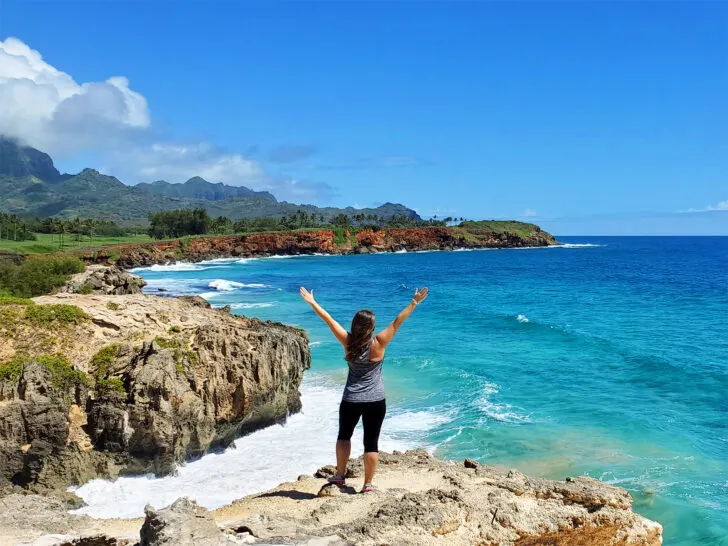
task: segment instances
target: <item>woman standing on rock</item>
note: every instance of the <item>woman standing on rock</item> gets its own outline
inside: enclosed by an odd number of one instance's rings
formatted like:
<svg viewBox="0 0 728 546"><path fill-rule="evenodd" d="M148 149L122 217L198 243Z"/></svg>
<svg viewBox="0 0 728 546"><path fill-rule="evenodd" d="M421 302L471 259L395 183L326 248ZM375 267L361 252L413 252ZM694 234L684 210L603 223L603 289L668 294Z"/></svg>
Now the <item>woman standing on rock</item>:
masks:
<svg viewBox="0 0 728 546"><path fill-rule="evenodd" d="M348 332L321 307L314 299L313 292L300 287L300 295L329 327L336 338L345 349L345 358L348 363L349 369L347 380L339 410L339 431L336 445L337 473L328 481L342 486L345 482L346 468L351 450L351 437L360 417L363 421L364 435L364 453L365 481L362 492L369 492L373 490L372 482L378 461L378 439L386 411L386 403L382 375L382 366L386 348L402 324L414 310L428 295L428 288L416 289L413 299L399 314L394 321L378 334L374 335L375 323L375 314L368 310L359 310L352 320L351 332Z"/></svg>

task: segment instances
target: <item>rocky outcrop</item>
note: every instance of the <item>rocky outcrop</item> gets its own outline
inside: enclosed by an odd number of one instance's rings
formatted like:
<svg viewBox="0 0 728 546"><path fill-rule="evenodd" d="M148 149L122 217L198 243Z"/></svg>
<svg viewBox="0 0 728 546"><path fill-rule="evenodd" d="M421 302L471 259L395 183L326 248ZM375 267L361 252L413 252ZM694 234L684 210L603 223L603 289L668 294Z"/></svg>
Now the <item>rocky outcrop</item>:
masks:
<svg viewBox="0 0 728 546"><path fill-rule="evenodd" d="M243 257L277 255L322 254L354 254L384 252L431 250L451 250L459 248L512 248L555 245L557 241L549 234L530 224L519 224L524 231L519 232L501 231L490 231L486 228L439 227L366 229L355 233L345 231L337 237L333 230L321 230L263 233L209 237L186 240L163 241L136 245L119 245L81 256L87 263L105 263L112 262L123 268L127 268L172 262L178 260L197 261L225 257Z"/></svg>
<svg viewBox="0 0 728 546"><path fill-rule="evenodd" d="M168 508L157 510L148 505L145 511L146 517L140 532L140 546L177 546L183 544L188 544L198 546L221 546L239 544L232 536L224 535L217 526L210 512L186 498L180 498Z"/></svg>
<svg viewBox="0 0 728 546"><path fill-rule="evenodd" d="M328 485L324 478L334 471L333 467L323 467L313 476L302 476L295 482L283 484L272 490L244 498L218 510L208 511L188 499L180 499L164 510L147 507L145 520L92 520L79 516L63 516L53 529L71 536L96 534L98 526L108 526L107 539L127 540L137 534L141 545L220 546L230 544L293 544L313 546L376 545L529 546L544 545L567 546L659 546L662 542L662 526L631 511L632 499L626 491L586 477L568 478L564 481L530 478L516 471L486 466L467 460L463 463L437 461L422 450L403 453L381 453L379 470L375 479L378 488L372 493L358 494L354 487ZM25 505L34 506L27 523L23 514L16 520L16 529L33 539L41 534L31 525L39 519L39 506L49 501L26 501ZM350 461L348 477L357 487L363 476L362 459ZM56 522L59 518L51 513L46 520ZM19 500L14 498L9 509Z"/></svg>
<svg viewBox="0 0 728 546"><path fill-rule="evenodd" d="M235 316L188 301L142 295L113 296L60 294L36 298L36 304L3 305L0 311L0 340L3 347L0 363L0 480L36 490L49 490L83 482L95 476L113 476L127 472L169 473L177 462L203 454L213 447L226 446L242 434L285 420L288 414L301 410L299 386L310 361L306 335L296 328ZM45 322L30 319L26 317L41 317Z"/></svg>
<svg viewBox="0 0 728 546"><path fill-rule="evenodd" d="M328 229L319 231L304 231L209 237L181 241L177 240L139 245L126 245L113 249L121 254L114 262L121 267L128 268L180 260L198 261L223 257L242 257L276 255L291 255L321 253L341 253L334 243L334 233ZM83 257L88 262L109 260L107 256L103 252Z"/></svg>
<svg viewBox="0 0 728 546"><path fill-rule="evenodd" d="M128 272L118 267L114 266L89 265L84 272L74 275L61 290L61 292L89 294L89 293L117 295L138 294L142 292L142 288L147 284L143 278Z"/></svg>
<svg viewBox="0 0 728 546"><path fill-rule="evenodd" d="M388 229L384 230L366 230L356 233L355 238L358 244L354 248L354 252L393 252L405 250L410 251L437 250L453 250L459 248L511 248L556 245L555 239L551 235L541 231L535 232L530 236L526 237L515 233L503 232L489 232L479 233L477 237L461 228L430 227L423 228Z"/></svg>

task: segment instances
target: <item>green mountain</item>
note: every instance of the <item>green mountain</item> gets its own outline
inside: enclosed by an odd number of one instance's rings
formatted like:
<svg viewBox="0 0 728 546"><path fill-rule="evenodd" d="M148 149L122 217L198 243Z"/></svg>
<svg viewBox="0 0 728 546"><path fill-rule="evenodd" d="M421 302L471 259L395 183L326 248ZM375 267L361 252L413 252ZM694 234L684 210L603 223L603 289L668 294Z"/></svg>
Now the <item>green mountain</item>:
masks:
<svg viewBox="0 0 728 546"><path fill-rule="evenodd" d="M160 180L150 183L141 183L135 186L137 189L168 197L181 198L201 199L213 201L246 197L257 196L264 199L266 198L275 202L276 200L274 196L268 192L258 192L245 187L240 187L228 186L222 183L213 184L200 177L194 177L183 183L179 184L175 184Z"/></svg>
<svg viewBox="0 0 728 546"><path fill-rule="evenodd" d="M54 166L53 161L50 156L33 148L20 146L14 141L0 136L0 173L4 174L11 177L21 177L34 176L47 182L52 183L58 180L61 176Z"/></svg>
<svg viewBox="0 0 728 546"><path fill-rule="evenodd" d="M26 216L83 217L113 220L123 225L146 224L148 215L153 212L186 208L205 208L211 216L226 216L234 220L246 218L292 216L299 210L329 219L341 213L349 215L364 214L384 217L403 216L419 218L415 211L399 204L387 203L379 207L365 209L322 207L308 204L302 205L279 201L268 192L209 182L197 176L181 184L159 181L129 186L112 176L104 175L93 169L86 169L75 175L59 173L49 155L0 136L0 211Z"/></svg>

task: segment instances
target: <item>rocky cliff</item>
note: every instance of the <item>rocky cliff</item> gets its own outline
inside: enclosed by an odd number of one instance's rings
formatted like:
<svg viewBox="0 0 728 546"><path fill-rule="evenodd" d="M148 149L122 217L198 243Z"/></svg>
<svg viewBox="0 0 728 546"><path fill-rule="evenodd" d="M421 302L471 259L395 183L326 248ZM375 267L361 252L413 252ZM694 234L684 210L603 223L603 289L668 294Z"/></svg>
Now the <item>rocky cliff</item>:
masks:
<svg viewBox="0 0 728 546"><path fill-rule="evenodd" d="M243 433L284 420L289 413L300 411L299 384L311 361L305 332L287 326L234 316L221 310L210 309L205 300L161 298L139 294L113 296L96 294L83 295L67 293L27 300L8 300L0 305L0 480L36 490L60 488L98 476L115 476L123 472L170 472L176 462L200 455L217 446L225 446Z"/></svg>
<svg viewBox="0 0 728 546"><path fill-rule="evenodd" d="M0 541L33 540L46 534L43 544L139 544L145 546L217 546L239 544L292 544L314 546L374 545L523 546L602 546L615 545L656 546L662 543L662 526L631 512L632 499L626 491L586 477L555 481L528 477L516 471L484 466L468 459L461 463L437 461L422 450L382 455L376 481L378 488L374 493L358 494L352 486L332 486L323 479L334 471L332 467L321 468L314 476L302 476L296 481L237 501L211 512L184 498L165 508L147 507L145 520L95 520L62 512L56 500L35 496L11 496L0 500ZM361 458L350 462L349 480L360 486L363 473Z"/></svg>
<svg viewBox="0 0 728 546"><path fill-rule="evenodd" d="M337 235L333 230L319 230L264 233L197 238L130 245L118 245L87 253L82 256L89 263L114 263L124 268L164 263L177 260L198 261L222 257L312 254L353 254L402 251L449 250L460 248L509 248L546 246L558 244L554 237L532 224L513 223L518 231L512 231L481 226L475 222L465 227L434 227L345 231Z"/></svg>

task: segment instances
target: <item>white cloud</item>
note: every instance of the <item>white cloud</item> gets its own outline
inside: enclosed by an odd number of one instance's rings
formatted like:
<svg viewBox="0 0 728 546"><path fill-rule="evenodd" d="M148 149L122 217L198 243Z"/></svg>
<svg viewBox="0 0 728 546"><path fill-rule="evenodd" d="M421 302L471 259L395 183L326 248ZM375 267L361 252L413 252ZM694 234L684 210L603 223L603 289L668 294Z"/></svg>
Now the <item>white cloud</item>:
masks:
<svg viewBox="0 0 728 546"><path fill-rule="evenodd" d="M112 77L103 82L78 83L69 75L46 63L38 51L33 50L20 40L10 37L0 43L0 126L4 134L15 137L30 145L55 154L73 153L116 142L127 134L146 129L150 124L146 99L140 94L130 89L128 79L121 77Z"/></svg>
<svg viewBox="0 0 728 546"><path fill-rule="evenodd" d="M134 181L166 180L172 182L182 182L194 176L200 176L206 180L234 185L244 185L259 186L266 181L267 176L258 164L238 154L227 154L215 149L204 142L191 145L183 145L167 143L155 143L150 146L119 154L115 163L122 164L126 161L130 161L137 174Z"/></svg>
<svg viewBox="0 0 728 546"><path fill-rule="evenodd" d="M728 200L723 200L725 201L721 201L714 205L709 205L703 208L698 209L692 208L678 212L688 213L695 212L725 211L728 211Z"/></svg>
<svg viewBox="0 0 728 546"><path fill-rule="evenodd" d="M145 147L134 148L115 152L109 159L109 165L104 168L105 173L114 174L131 183L165 180L174 183L183 182L194 176L199 176L211 182L220 182L233 186L243 186L260 191L269 191L280 200L289 200L297 202L306 201L310 202L331 197L333 193L332 188L324 183L297 179L286 176L274 176L264 171L258 163L236 153L230 153L215 148L204 142L186 145L158 142Z"/></svg>
<svg viewBox="0 0 728 546"><path fill-rule="evenodd" d="M153 128L146 99L139 93L130 89L128 80L121 76L111 77L102 82L77 83L71 75L57 69L43 60L41 53L34 50L17 38L10 37L0 42L0 132L6 136L14 137L57 158L90 151L98 152L104 163L103 171L129 183L163 179L172 182L182 182L194 176L200 176L210 181L271 191L277 198L295 200L316 200L330 197L332 191L328 184L272 175L265 172L259 164L239 153L230 153L204 142L188 144L171 141L155 141L152 137ZM300 155L314 152L312 147L308 152L302 149L292 150Z"/></svg>
<svg viewBox="0 0 728 546"><path fill-rule="evenodd" d="M537 212L535 210L528 208L523 212L523 217L532 218L537 216Z"/></svg>

